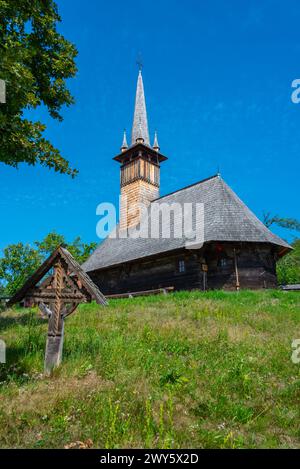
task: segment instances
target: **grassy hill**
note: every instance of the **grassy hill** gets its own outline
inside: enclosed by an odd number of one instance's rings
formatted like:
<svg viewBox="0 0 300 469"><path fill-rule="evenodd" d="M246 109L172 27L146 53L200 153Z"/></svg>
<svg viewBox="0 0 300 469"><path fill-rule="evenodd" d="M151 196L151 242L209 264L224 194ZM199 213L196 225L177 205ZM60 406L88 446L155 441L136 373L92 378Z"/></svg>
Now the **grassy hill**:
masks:
<svg viewBox="0 0 300 469"><path fill-rule="evenodd" d="M94 304L81 306L77 312L66 321L63 365L51 379L42 376L46 326L45 320L39 319L35 310L11 310L0 315L0 337L6 341L8 349L8 363L0 366L0 447L53 448L76 446L85 447L158 447L163 448L194 447L203 448L300 447L300 366L291 362L291 340L300 339L300 294L275 291L251 292L243 291L239 293L209 292L184 292L163 296L111 301L107 308L101 308Z"/></svg>

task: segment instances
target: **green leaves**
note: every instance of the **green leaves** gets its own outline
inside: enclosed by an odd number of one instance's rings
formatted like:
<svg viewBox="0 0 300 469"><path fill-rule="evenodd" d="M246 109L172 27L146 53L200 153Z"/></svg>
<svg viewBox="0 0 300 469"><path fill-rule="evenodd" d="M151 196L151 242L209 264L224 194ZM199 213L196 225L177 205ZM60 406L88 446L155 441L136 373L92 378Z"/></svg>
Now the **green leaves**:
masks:
<svg viewBox="0 0 300 469"><path fill-rule="evenodd" d="M12 244L4 249L4 257L0 261L0 278L4 280L6 284L6 293L11 296L15 291L21 287L30 275L32 275L41 263L41 257L39 253L28 244L19 243L17 244Z"/></svg>
<svg viewBox="0 0 300 469"><path fill-rule="evenodd" d="M300 283L300 239L296 239L292 244L294 250L282 258L277 264L277 268L278 282L281 284L293 284Z"/></svg>
<svg viewBox="0 0 300 469"><path fill-rule="evenodd" d="M277 264L277 268L278 284L291 284L300 283L300 239L295 238L292 244L294 250L283 257ZM284 218L277 216L272 216L269 212L263 214L264 223L269 229L273 224L278 226L289 230L300 231L300 221L296 219L292 218Z"/></svg>
<svg viewBox="0 0 300 469"><path fill-rule="evenodd" d="M263 218L264 216L264 223L268 228L275 224L276 225L282 228L284 228L290 230L300 231L300 223L297 219L291 218L283 218L276 215L277 216L271 216L271 214L269 213L264 213Z"/></svg>
<svg viewBox="0 0 300 469"><path fill-rule="evenodd" d="M75 102L66 85L66 79L73 77L77 71L75 61L77 53L76 47L56 31L56 24L60 19L55 2L48 0L21 1L17 0L0 0L0 78L6 80L6 104L0 104L0 162L16 167L22 162L33 165L40 164L61 173L67 174L73 177L77 174L76 170L70 167L69 163L51 143L42 136L46 127L39 122L34 122L24 119L23 114L24 109L33 109L42 104L47 108L51 117L62 121L61 110L64 105L69 106Z"/></svg>
<svg viewBox="0 0 300 469"><path fill-rule="evenodd" d="M83 243L80 237L75 238L72 243L66 243L64 236L60 235L55 232L51 232L40 242L37 241L33 244L37 247L33 247L28 244L18 243L7 246L3 251L3 256L0 260L0 290L1 294L10 296L16 292L35 271L42 263L59 245L64 244L76 260L81 264L88 258L96 247L96 243Z"/></svg>

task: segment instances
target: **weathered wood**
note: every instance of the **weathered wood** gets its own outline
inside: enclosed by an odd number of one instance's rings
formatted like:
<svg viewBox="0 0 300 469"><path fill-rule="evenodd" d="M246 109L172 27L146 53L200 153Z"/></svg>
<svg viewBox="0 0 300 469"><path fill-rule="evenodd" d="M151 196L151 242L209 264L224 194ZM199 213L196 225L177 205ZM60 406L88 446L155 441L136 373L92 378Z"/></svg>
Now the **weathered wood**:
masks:
<svg viewBox="0 0 300 469"><path fill-rule="evenodd" d="M121 187L140 179L154 185L159 186L159 175L160 173L158 164L143 157L130 161L121 167Z"/></svg>
<svg viewBox="0 0 300 469"><path fill-rule="evenodd" d="M54 283L55 299L53 305L52 313L49 319L48 328L48 335L46 344L45 361L45 373L50 374L54 368L60 365L62 358L64 323L62 311L63 303L62 296L62 292L64 285L63 280L64 268L60 259L54 266Z"/></svg>
<svg viewBox="0 0 300 469"><path fill-rule="evenodd" d="M75 311L79 303L75 302L66 307L64 314L64 318L68 317L71 314Z"/></svg>
<svg viewBox="0 0 300 469"><path fill-rule="evenodd" d="M242 243L224 242L222 243L207 243L202 249L189 251L185 249L177 252L161 253L152 257L129 262L121 265L96 271L89 273L92 279L106 295L113 295L126 294L130 292L154 290L174 285L174 290L190 290L194 289L205 290L215 289L236 290L240 288L260 289L277 287L276 266L276 251L272 245L265 243ZM181 259L185 259L185 272L178 272L178 264ZM207 266L207 272L203 271L203 265ZM234 248L236 252L236 265L234 257Z"/></svg>
<svg viewBox="0 0 300 469"><path fill-rule="evenodd" d="M56 296L55 288L48 291L44 290L39 292L38 290L31 292L33 293L28 293L25 298L29 299L30 297L35 303L43 302L44 299L51 300L55 300ZM71 302L76 301L80 302L85 300L85 296L81 294L83 293L78 292L76 293L66 291L66 292L62 291L61 296L62 300Z"/></svg>
<svg viewBox="0 0 300 469"><path fill-rule="evenodd" d="M119 294L115 294L106 296L106 298L111 299L131 298L139 296L145 296L161 294L167 294L173 291L174 291L174 287L168 287L164 288L156 289L144 291L131 292Z"/></svg>
<svg viewBox="0 0 300 469"><path fill-rule="evenodd" d="M86 301L90 301L94 300L99 304L105 305L106 301L104 296L88 275L84 272L80 266L66 249L61 246L59 246L53 253L11 298L8 303L8 307L23 300L27 295L30 289L35 288L57 261L57 259L61 259L64 265L65 275L69 282L75 283L76 287L75 288L77 293L80 292L86 297ZM52 299L51 285L53 282L53 278L49 282L48 278L37 288L41 290L43 294L46 290ZM71 297L67 299L72 301L72 292L70 292ZM43 286L45 282L45 288Z"/></svg>
<svg viewBox="0 0 300 469"><path fill-rule="evenodd" d="M60 365L62 357L64 330L64 319L74 312L79 303L94 300L99 304L106 305L106 300L98 288L85 273L73 258L69 252L60 246L44 263L15 295L9 302L11 305L25 298L32 304L37 304L44 317L48 317L48 331L46 345L44 370L46 374L51 374L54 368ZM43 280L43 278L51 268L55 269L53 275ZM43 282L38 285L41 280Z"/></svg>
<svg viewBox="0 0 300 469"><path fill-rule="evenodd" d="M284 291L300 291L300 284L293 284L289 285L282 285L280 288Z"/></svg>
<svg viewBox="0 0 300 469"><path fill-rule="evenodd" d="M60 365L62 361L63 344L64 338L64 321L61 317L61 326L60 333L55 335L48 334L46 343L45 360L44 370L46 375L50 375L54 369Z"/></svg>
<svg viewBox="0 0 300 469"><path fill-rule="evenodd" d="M234 260L235 273L236 279L236 289L238 292L240 288L239 275L237 259L236 250L237 249L233 248Z"/></svg>

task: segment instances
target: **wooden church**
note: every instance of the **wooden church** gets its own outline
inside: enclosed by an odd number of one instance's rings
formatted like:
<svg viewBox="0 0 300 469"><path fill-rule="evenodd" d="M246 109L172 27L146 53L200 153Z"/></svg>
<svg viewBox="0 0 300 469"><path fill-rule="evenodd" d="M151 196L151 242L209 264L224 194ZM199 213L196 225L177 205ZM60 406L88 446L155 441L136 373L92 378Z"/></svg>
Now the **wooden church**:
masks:
<svg viewBox="0 0 300 469"><path fill-rule="evenodd" d="M153 145L150 144L142 74L140 70L138 77L133 124L130 146L128 145L125 132L120 154L113 159L120 164L120 190L122 198L126 198L127 204L121 206L119 223L113 236L108 236L83 265L84 269L105 295L145 291L163 288L186 289L233 289L248 288L255 289L277 287L276 261L291 249L288 244L270 231L249 209L218 174L164 196L160 198L160 166L168 159L161 153L156 133ZM204 213L202 231L203 242L198 245L187 242L184 236L178 237L174 235L178 221L175 215L160 221L159 236L139 237L132 235L145 219L151 227L154 203L172 207L174 203L181 206L185 204L202 204ZM140 203L147 207L146 213L140 210ZM197 231L197 221L192 219L193 226ZM163 232L170 232L170 237L162 236Z"/></svg>

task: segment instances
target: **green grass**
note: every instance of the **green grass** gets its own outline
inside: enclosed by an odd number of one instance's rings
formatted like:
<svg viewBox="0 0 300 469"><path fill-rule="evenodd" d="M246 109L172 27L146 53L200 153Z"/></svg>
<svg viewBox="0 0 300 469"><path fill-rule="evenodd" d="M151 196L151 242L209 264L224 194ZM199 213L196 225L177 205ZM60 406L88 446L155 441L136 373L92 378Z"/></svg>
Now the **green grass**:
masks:
<svg viewBox="0 0 300 469"><path fill-rule="evenodd" d="M300 294L274 291L227 293L219 291L206 293L196 292L182 292L169 295L110 301L108 308L101 308L94 304L82 305L77 312L66 321L63 365L49 379L42 376L46 328L46 322L39 319L35 310L14 310L0 314L0 337L6 341L8 363L0 366L0 447L43 448L60 448L70 444L100 448L189 448L249 448L300 448L300 366L291 362L291 341L300 338Z"/></svg>

